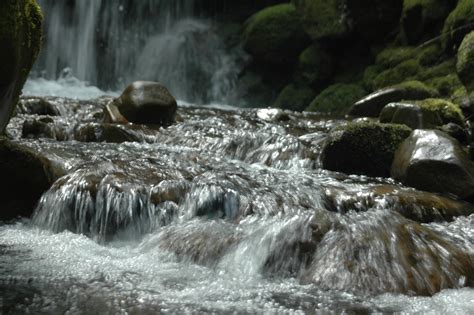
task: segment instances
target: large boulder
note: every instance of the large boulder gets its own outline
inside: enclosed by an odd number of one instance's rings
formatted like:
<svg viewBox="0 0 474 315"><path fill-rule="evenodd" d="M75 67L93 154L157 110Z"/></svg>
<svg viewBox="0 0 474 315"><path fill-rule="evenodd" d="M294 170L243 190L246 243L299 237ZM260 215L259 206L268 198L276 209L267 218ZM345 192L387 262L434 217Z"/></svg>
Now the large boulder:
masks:
<svg viewBox="0 0 474 315"><path fill-rule="evenodd" d="M42 23L43 17L40 8L35 0L2 0L0 3L0 64L0 134L3 133L6 126L18 102L21 91L33 64L37 57L41 46L42 30Z"/></svg>
<svg viewBox="0 0 474 315"><path fill-rule="evenodd" d="M366 94L365 90L360 85L338 83L328 87L319 94L309 105L306 111L325 113L338 114L336 115L346 114L352 104Z"/></svg>
<svg viewBox="0 0 474 315"><path fill-rule="evenodd" d="M454 52L458 48L466 34L467 34L472 30L474 30L474 2L471 0L459 0L456 7L450 14L446 20L442 32L442 42L443 48L449 52Z"/></svg>
<svg viewBox="0 0 474 315"><path fill-rule="evenodd" d="M466 36L463 41L459 49L457 57L457 63L456 67L459 78L466 87L468 91L474 91L474 31Z"/></svg>
<svg viewBox="0 0 474 315"><path fill-rule="evenodd" d="M390 103L395 102L399 102L403 100L421 100L435 96L436 91L427 87L423 83L416 81L408 81L401 84L391 87L379 90L356 102L352 107L349 112L350 115L361 117L378 117L385 106Z"/></svg>
<svg viewBox="0 0 474 315"><path fill-rule="evenodd" d="M401 19L401 26L406 39L410 44L414 44L430 36L433 37L438 33L445 19L449 14L455 5L454 1L438 0L403 0L403 11Z"/></svg>
<svg viewBox="0 0 474 315"><path fill-rule="evenodd" d="M300 17L293 4L280 4L274 6L268 7L254 14L246 23L243 35L243 39L244 49L258 61L267 64L274 64L285 65L294 61L298 55L305 47L309 40L301 25Z"/></svg>
<svg viewBox="0 0 474 315"><path fill-rule="evenodd" d="M351 1L347 0L293 0L293 2L302 16L303 26L312 39L340 38L348 35L354 32L366 39L373 41L379 41L384 38L397 26L401 12L402 6L402 1L368 0Z"/></svg>
<svg viewBox="0 0 474 315"><path fill-rule="evenodd" d="M401 145L396 152L395 156L391 169L391 175L394 179L399 180L406 185L422 190L443 193L450 193L462 198L467 198L474 195L474 164L469 159L468 155L457 141L439 130L415 130Z"/></svg>
<svg viewBox="0 0 474 315"><path fill-rule="evenodd" d="M403 125L374 123L370 122L364 122L360 123L350 123L342 127L338 127L330 132L323 147L321 155L321 160L323 168L330 170L342 172L349 174L359 174L363 175L388 177L395 152L400 144L409 136L411 129Z"/></svg>
<svg viewBox="0 0 474 315"><path fill-rule="evenodd" d="M110 109L114 106L107 106L104 113L106 118L110 120L113 117L120 117L118 123L124 123L127 121L140 124L149 124L167 126L175 122L175 117L177 109L177 104L176 100L167 89L167 88L160 84L155 82L137 81L128 86L121 95L121 96L114 100L112 105L115 105L122 117L115 113L117 115L110 115ZM112 123L117 121L108 121Z"/></svg>

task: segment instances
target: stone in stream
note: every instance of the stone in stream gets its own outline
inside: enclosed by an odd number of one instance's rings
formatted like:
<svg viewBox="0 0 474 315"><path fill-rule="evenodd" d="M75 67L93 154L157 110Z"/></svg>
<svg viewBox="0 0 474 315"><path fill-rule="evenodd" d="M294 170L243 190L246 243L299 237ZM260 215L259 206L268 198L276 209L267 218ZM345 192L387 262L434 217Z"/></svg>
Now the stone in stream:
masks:
<svg viewBox="0 0 474 315"><path fill-rule="evenodd" d="M328 136L322 149L321 158L323 168L348 174L358 174L363 175L388 177L390 173L390 167L392 163L394 154L401 142L410 135L411 129L403 125L375 123L371 122L363 122L359 123L350 123L344 126L333 129Z"/></svg>
<svg viewBox="0 0 474 315"><path fill-rule="evenodd" d="M9 220L19 216L28 217L32 214L35 206L43 193L48 190L54 181L66 172L39 152L17 143L0 137L0 172L5 180L5 183L0 190L0 220Z"/></svg>
<svg viewBox="0 0 474 315"><path fill-rule="evenodd" d="M390 103L384 107L380 115L380 123L386 123L403 124L413 129L426 129L431 128L442 125L442 121L438 114L423 109L419 106L414 104L402 103Z"/></svg>
<svg viewBox="0 0 474 315"><path fill-rule="evenodd" d="M422 190L443 193L449 193L464 199L474 196L474 166L473 162L469 160L468 154L464 151L459 142L439 130L415 130L401 145L396 152L395 156L391 169L391 175L394 179L399 180L406 185Z"/></svg>
<svg viewBox="0 0 474 315"><path fill-rule="evenodd" d="M29 72L40 50L42 34L42 23L43 17L40 8L35 0L2 0L0 3L0 58L1 62L0 67L0 134L2 134L12 115Z"/></svg>
<svg viewBox="0 0 474 315"><path fill-rule="evenodd" d="M40 115L53 116L60 116L61 114L59 110L55 104L51 102L44 98L38 97L24 97L26 98L21 98L16 109L16 114Z"/></svg>
<svg viewBox="0 0 474 315"><path fill-rule="evenodd" d="M378 117L383 109L387 104L404 100L421 100L432 97L434 96L432 91L424 88L418 84L410 84L406 85L402 84L401 85L382 89L375 92L356 102L349 111L349 115L360 117Z"/></svg>
<svg viewBox="0 0 474 315"><path fill-rule="evenodd" d="M133 123L158 125L163 126L167 126L175 122L175 118L177 109L177 104L176 100L171 94L166 87L156 82L141 81L137 81L128 86L121 95L121 96L114 100L112 104L108 105L105 110L104 117L114 123L123 123L127 120Z"/></svg>

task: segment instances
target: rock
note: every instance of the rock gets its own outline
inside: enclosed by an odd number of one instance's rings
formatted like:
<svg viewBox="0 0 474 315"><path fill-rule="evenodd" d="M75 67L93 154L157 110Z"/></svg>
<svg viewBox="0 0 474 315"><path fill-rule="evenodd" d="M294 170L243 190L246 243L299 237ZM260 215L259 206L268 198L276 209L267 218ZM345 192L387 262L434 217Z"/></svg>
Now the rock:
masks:
<svg viewBox="0 0 474 315"><path fill-rule="evenodd" d="M1 62L0 67L0 134L2 134L18 102L20 94L29 72L39 52L41 46L42 30L42 23L43 17L40 8L35 0L3 0L0 4L0 58Z"/></svg>
<svg viewBox="0 0 474 315"><path fill-rule="evenodd" d="M59 141L64 141L68 138L66 134L64 129L60 126L56 126L54 120L49 117L40 117L42 118L29 119L25 120L22 127L22 138L30 138L34 139L43 138L53 139Z"/></svg>
<svg viewBox="0 0 474 315"><path fill-rule="evenodd" d="M326 39L335 39L345 37L354 32L365 39L372 41L380 41L398 25L402 7L401 1L363 0L357 2L346 0L292 0L302 17L303 27L313 40Z"/></svg>
<svg viewBox="0 0 474 315"><path fill-rule="evenodd" d="M54 181L64 174L64 170L56 168L52 162L40 153L33 150L19 143L0 138L0 172L5 181L0 190L0 220L9 220L19 216L28 217L32 214L36 204L44 192L47 191Z"/></svg>
<svg viewBox="0 0 474 315"><path fill-rule="evenodd" d="M269 108L265 109L261 109L257 110L256 114L258 118L263 120L266 121L272 122L287 121L290 119L287 113L286 113L280 109L276 108Z"/></svg>
<svg viewBox="0 0 474 315"><path fill-rule="evenodd" d="M294 61L298 55L309 42L307 36L301 26L300 17L293 4L280 4L268 7L256 13L246 22L243 34L243 44L244 48L256 61L267 64L274 64L285 65Z"/></svg>
<svg viewBox="0 0 474 315"><path fill-rule="evenodd" d="M339 115L346 114L352 104L357 100L364 96L366 92L361 86L353 84L346 84L339 83L330 86L324 90L311 102L306 111L337 114Z"/></svg>
<svg viewBox="0 0 474 315"><path fill-rule="evenodd" d="M415 130L401 145L396 152L395 156L391 169L391 176L397 180L408 186L427 191L443 193L450 193L463 199L474 195L474 165L469 159L468 155L456 140L442 132L437 130Z"/></svg>
<svg viewBox="0 0 474 315"><path fill-rule="evenodd" d="M54 116L60 116L61 114L58 108L51 102L43 98L39 97L29 97L25 98L21 98L16 109L17 114L39 115Z"/></svg>
<svg viewBox="0 0 474 315"><path fill-rule="evenodd" d="M425 99L433 96L437 92L427 87L422 83L418 81L408 81L392 87L379 90L369 95L355 103L350 110L348 114L359 117L378 117L383 109L387 104L404 100L416 100Z"/></svg>
<svg viewBox="0 0 474 315"><path fill-rule="evenodd" d="M471 0L459 0L456 7L449 15L445 22L443 29L441 33L441 39L442 45L445 50L449 52L455 52L461 43L466 34L467 34L472 30L474 30L474 2Z"/></svg>
<svg viewBox="0 0 474 315"><path fill-rule="evenodd" d="M468 91L474 91L474 31L466 36L462 42L458 52L457 58L457 62L456 66L459 79L460 79Z"/></svg>
<svg viewBox="0 0 474 315"><path fill-rule="evenodd" d="M414 103L418 105L425 111L431 112L438 115L440 117L443 124L454 123L459 125L464 126L464 122L465 118L459 106L451 102L444 99L429 98Z"/></svg>
<svg viewBox="0 0 474 315"><path fill-rule="evenodd" d="M129 123L127 119L121 114L116 105L112 102L106 105L104 109L104 113L103 118L105 123L125 124Z"/></svg>
<svg viewBox="0 0 474 315"><path fill-rule="evenodd" d="M135 142L142 142L143 138L147 131L140 128L142 126L129 125L125 126L114 124L109 124L105 123L101 124L95 123L90 123L81 126L75 130L74 139L81 142L103 142L112 143ZM134 132L135 130L140 132Z"/></svg>
<svg viewBox="0 0 474 315"><path fill-rule="evenodd" d="M434 37L439 34L440 29L441 29L446 18L454 7L454 1L436 0L404 0L403 5L403 10L401 20L401 25L403 32L403 34L409 44L416 44L422 39L429 39Z"/></svg>
<svg viewBox="0 0 474 315"><path fill-rule="evenodd" d="M312 44L300 54L295 75L295 81L312 87L317 88L324 84L331 78L333 71L333 61L329 53L325 51L321 45L316 44Z"/></svg>
<svg viewBox="0 0 474 315"><path fill-rule="evenodd" d="M115 99L113 103L125 119L133 123L144 124L149 124L167 126L174 122L177 109L177 103L175 99L163 85L155 82L137 81L128 86L119 98ZM104 115L108 115L108 111L111 107L109 106ZM117 113L112 112L113 116Z"/></svg>
<svg viewBox="0 0 474 315"><path fill-rule="evenodd" d="M305 86L299 86L294 84L290 84L285 87L280 93L273 106L274 107L283 109L287 109L295 111L302 111L307 108L316 95L315 91L309 87Z"/></svg>
<svg viewBox="0 0 474 315"><path fill-rule="evenodd" d="M321 155L321 160L323 168L330 170L353 174L388 177L390 173L390 167L392 163L394 154L401 142L410 135L411 129L402 125L374 123L366 122L368 123L350 123L347 125L333 129L328 136L324 144Z"/></svg>
<svg viewBox="0 0 474 315"><path fill-rule="evenodd" d="M384 107L380 115L380 123L386 123L403 124L413 129L427 129L442 125L442 121L438 114L430 111L424 110L419 106L417 105L405 103L390 103Z"/></svg>
<svg viewBox="0 0 474 315"><path fill-rule="evenodd" d="M421 71L421 68L418 60L414 59L411 59L404 61L392 68L383 71L375 77L373 81L373 85L376 89L380 89L398 84L408 79L413 78Z"/></svg>
<svg viewBox="0 0 474 315"><path fill-rule="evenodd" d="M466 129L459 125L451 122L449 123L444 125L439 128L439 129L447 134L457 140L461 143L465 144L468 142L469 136L469 135Z"/></svg>

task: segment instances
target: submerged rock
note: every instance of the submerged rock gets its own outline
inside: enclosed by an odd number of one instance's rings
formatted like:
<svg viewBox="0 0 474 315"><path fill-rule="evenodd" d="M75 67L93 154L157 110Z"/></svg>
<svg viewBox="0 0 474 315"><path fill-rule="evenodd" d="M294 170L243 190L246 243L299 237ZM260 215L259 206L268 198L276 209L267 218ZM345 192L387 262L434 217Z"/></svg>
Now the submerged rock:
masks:
<svg viewBox="0 0 474 315"><path fill-rule="evenodd" d="M115 99L113 103L125 119L133 123L144 124L152 124L156 125L167 126L175 122L175 118L177 109L177 104L176 100L167 89L167 88L160 84L155 82L137 81L128 86L119 98ZM105 114L106 118L108 114L107 110L112 107L108 106ZM117 114L110 117L117 120ZM124 122L120 118L119 121Z"/></svg>
<svg viewBox="0 0 474 315"><path fill-rule="evenodd" d="M345 126L337 128L331 131L322 149L321 158L323 168L334 171L343 172L349 174L359 174L363 175L388 177L390 173L390 167L392 163L394 154L400 144L403 140L409 136L411 129L403 125L363 122L361 123L351 123Z"/></svg>
<svg viewBox="0 0 474 315"><path fill-rule="evenodd" d="M2 134L10 118L19 99L20 94L29 72L40 50L42 33L42 23L43 17L40 8L35 0L5 0L0 3L0 58L1 62L0 69L0 134Z"/></svg>
<svg viewBox="0 0 474 315"><path fill-rule="evenodd" d="M443 193L450 193L462 198L468 198L474 196L474 164L469 159L468 155L456 140L442 132L437 130L415 130L401 145L398 149L395 155L391 170L391 176L396 179L409 186L422 190Z"/></svg>

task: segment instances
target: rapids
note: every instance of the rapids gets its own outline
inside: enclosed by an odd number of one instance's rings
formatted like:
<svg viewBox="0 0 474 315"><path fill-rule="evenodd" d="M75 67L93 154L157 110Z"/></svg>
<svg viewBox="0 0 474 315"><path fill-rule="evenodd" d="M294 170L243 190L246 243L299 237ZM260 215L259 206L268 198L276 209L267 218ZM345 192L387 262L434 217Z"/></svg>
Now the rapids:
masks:
<svg viewBox="0 0 474 315"><path fill-rule="evenodd" d="M8 127L9 136L15 144L33 149L62 175L42 197L33 218L0 225L0 285L2 314L27 313L44 314L67 313L134 314L211 312L217 313L335 313L364 314L374 312L474 313L474 292L465 276L473 269L474 215L452 218L443 205L456 201L404 187L388 179L352 176L321 170L318 161L320 146L330 128L346 122L308 113L282 112L264 109L242 109L226 106L200 107L180 102L178 123L166 129L134 125L108 126L100 123L102 106L111 98L103 96L92 100L77 100L60 97L46 97L60 115L48 117L41 132L24 134L24 124L47 117L29 114L21 106ZM28 86L40 85L42 81L31 81ZM465 203L468 213L472 213L472 207Z"/></svg>

